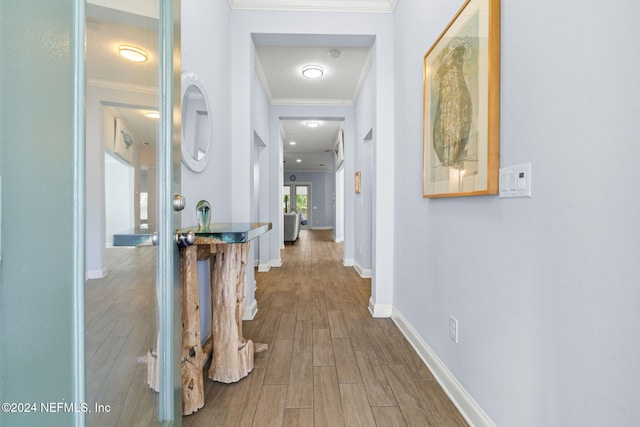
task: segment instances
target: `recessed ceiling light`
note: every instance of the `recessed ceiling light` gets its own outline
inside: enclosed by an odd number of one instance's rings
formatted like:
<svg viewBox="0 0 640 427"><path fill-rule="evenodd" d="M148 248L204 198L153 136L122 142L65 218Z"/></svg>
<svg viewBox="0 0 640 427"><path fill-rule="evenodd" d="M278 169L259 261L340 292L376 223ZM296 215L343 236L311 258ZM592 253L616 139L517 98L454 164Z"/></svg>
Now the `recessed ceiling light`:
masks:
<svg viewBox="0 0 640 427"><path fill-rule="evenodd" d="M157 111L149 111L144 114L144 115L149 118L154 119L159 119L160 117L160 113Z"/></svg>
<svg viewBox="0 0 640 427"><path fill-rule="evenodd" d="M289 145L296 145L296 142L295 141L291 141L290 140Z"/></svg>
<svg viewBox="0 0 640 427"><path fill-rule="evenodd" d="M296 159L297 164L298 163L301 163L303 161L300 159Z"/></svg>
<svg viewBox="0 0 640 427"><path fill-rule="evenodd" d="M308 121L305 123L307 127L315 128L319 126L319 123L314 121Z"/></svg>
<svg viewBox="0 0 640 427"><path fill-rule="evenodd" d="M312 79L316 79L322 76L323 76L324 72L323 68L321 66L315 65L308 65L302 68L302 75L307 78Z"/></svg>
<svg viewBox="0 0 640 427"><path fill-rule="evenodd" d="M135 62L144 62L148 60L148 53L144 50L140 48L128 45L121 45L118 49L120 55L129 60Z"/></svg>

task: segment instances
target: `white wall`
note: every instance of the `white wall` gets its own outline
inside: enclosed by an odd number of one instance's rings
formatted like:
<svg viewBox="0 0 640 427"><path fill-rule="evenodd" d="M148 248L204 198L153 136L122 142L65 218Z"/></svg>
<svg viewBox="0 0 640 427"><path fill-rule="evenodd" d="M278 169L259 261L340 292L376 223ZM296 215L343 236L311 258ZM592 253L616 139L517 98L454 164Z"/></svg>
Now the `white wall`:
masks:
<svg viewBox="0 0 640 427"><path fill-rule="evenodd" d="M498 426L635 425L640 415L637 397L640 393L640 322L637 251L640 234L640 182L638 175L640 116L640 58L633 53L640 42L640 4L633 1L576 3L568 2L502 0L501 166L533 162L532 199L499 199L494 196L429 200L422 198L422 57L456 11L459 3L442 0L401 0L395 12L396 171L395 232L399 237L395 246L394 303L397 313L406 319ZM448 315L459 319L460 342L456 345L448 337Z"/></svg>

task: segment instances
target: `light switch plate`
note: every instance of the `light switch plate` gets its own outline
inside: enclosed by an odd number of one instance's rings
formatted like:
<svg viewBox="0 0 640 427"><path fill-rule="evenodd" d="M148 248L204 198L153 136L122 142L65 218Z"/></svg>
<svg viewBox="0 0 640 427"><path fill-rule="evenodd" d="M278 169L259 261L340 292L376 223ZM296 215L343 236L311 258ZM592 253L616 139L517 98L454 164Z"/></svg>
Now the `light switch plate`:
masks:
<svg viewBox="0 0 640 427"><path fill-rule="evenodd" d="M499 197L502 198L527 197L531 197L531 163L527 163L518 165L500 168L499 175Z"/></svg>

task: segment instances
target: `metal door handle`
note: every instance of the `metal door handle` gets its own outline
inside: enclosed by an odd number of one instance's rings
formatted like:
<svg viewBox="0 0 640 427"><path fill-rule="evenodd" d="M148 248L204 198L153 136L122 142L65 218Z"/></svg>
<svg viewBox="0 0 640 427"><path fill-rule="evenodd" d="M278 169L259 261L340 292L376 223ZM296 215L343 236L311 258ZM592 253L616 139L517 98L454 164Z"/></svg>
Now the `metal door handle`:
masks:
<svg viewBox="0 0 640 427"><path fill-rule="evenodd" d="M185 199L184 197L178 194L176 194L175 196L174 194L173 203L172 201L174 211L180 211L184 209L186 204Z"/></svg>
<svg viewBox="0 0 640 427"><path fill-rule="evenodd" d="M175 242L179 248L184 248L191 245L195 242L195 233L190 229L186 234L186 235L181 233L180 230L176 230L174 237Z"/></svg>

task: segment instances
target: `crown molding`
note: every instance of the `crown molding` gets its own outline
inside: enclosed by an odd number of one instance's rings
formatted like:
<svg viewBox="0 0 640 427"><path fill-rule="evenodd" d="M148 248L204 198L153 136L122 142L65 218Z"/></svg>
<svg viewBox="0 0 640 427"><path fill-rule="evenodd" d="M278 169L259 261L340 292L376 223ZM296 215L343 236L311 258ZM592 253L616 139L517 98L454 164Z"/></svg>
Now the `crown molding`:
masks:
<svg viewBox="0 0 640 427"><path fill-rule="evenodd" d="M258 78L261 84L267 98L270 103L272 102L273 98L270 87L269 87L267 78L260 60L258 55L255 55L255 61L254 65L256 72Z"/></svg>
<svg viewBox="0 0 640 427"><path fill-rule="evenodd" d="M350 99L311 99L289 98L274 98L271 103L271 105L276 106L353 106L353 101Z"/></svg>
<svg viewBox="0 0 640 427"><path fill-rule="evenodd" d="M124 82L120 82L93 78L89 78L87 81L87 86L111 90L115 90L139 93L157 95L160 90L156 87L136 84Z"/></svg>
<svg viewBox="0 0 640 427"><path fill-rule="evenodd" d="M303 1L297 0L228 0L230 7L235 10L272 10L295 11L319 11L342 12L377 13L393 13L398 0L307 0Z"/></svg>

